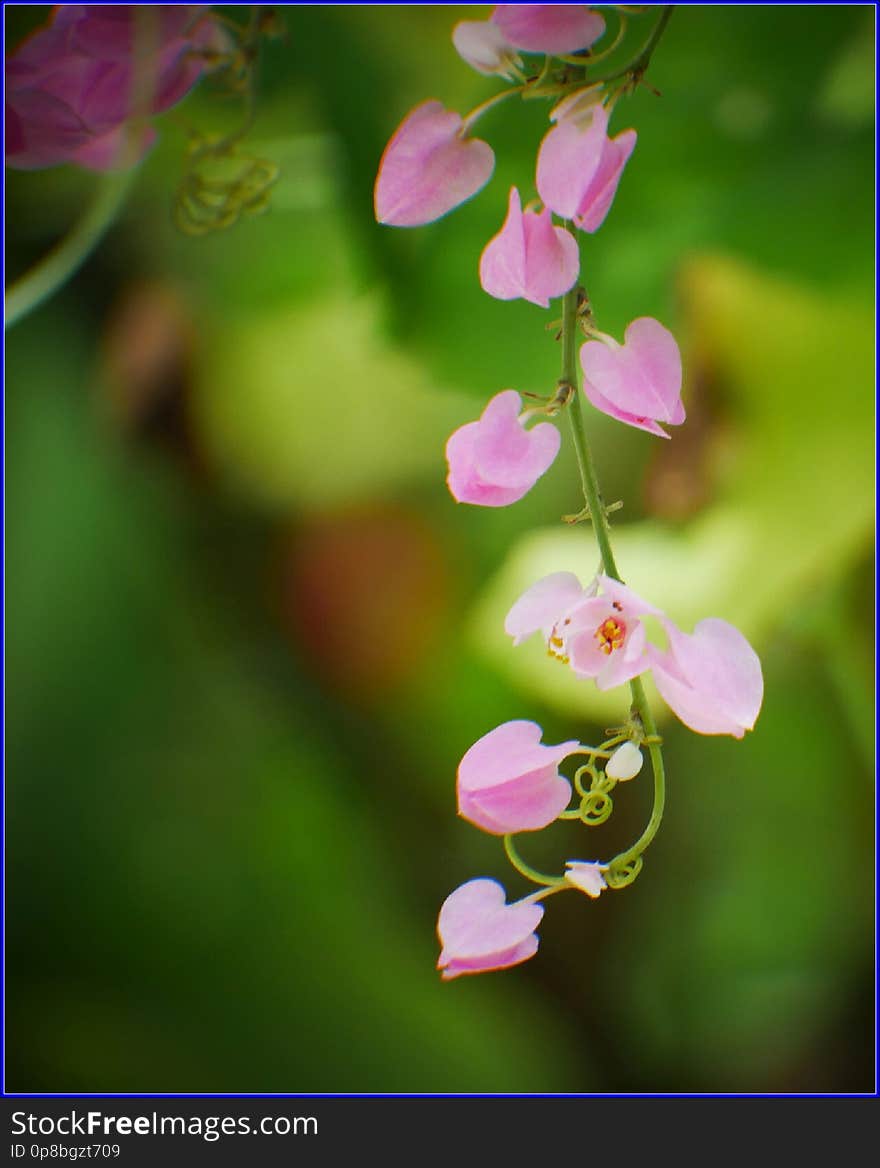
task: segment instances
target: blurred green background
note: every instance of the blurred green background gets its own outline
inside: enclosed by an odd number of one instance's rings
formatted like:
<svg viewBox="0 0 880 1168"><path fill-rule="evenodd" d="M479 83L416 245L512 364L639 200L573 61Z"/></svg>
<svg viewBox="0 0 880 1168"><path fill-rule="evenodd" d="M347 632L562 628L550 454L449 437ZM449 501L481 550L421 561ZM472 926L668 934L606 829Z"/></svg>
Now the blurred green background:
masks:
<svg viewBox="0 0 880 1168"><path fill-rule="evenodd" d="M397 231L373 223L372 184L384 143L412 105L430 96L464 112L498 88L463 65L449 43L453 23L488 6L281 7L285 36L265 43L250 151L282 167L269 213L203 239L178 234L169 215L189 125L235 125L240 107L208 82L166 118L117 224L74 281L7 334L7 1091L872 1091L874 1062L873 527L874 11L867 6L680 6L655 56L646 88L617 106L614 127L636 126L640 140L605 226L583 242L583 276L602 328L617 335L637 315L657 315L682 341L689 421L665 444L589 412L605 497L626 501L613 535L627 580L686 626L710 614L738 623L760 651L767 679L763 713L746 741L699 737L667 719L668 813L637 884L592 903L573 894L549 903L537 958L514 970L442 984L435 970L438 904L461 881L485 874L524 894L498 843L455 816L454 771L464 749L501 720L534 717L550 740L593 740L625 714L625 695L603 702L530 645L513 652L500 628L506 607L538 574L563 567L591 576L597 562L590 531L557 522L581 504L569 451L520 505L496 512L454 505L445 489L444 439L502 388L548 393L559 373L550 310L491 300L478 287L477 257L502 222L511 183L530 198L547 105L510 103L488 114L478 130L496 149L496 176L477 198L429 228ZM7 281L24 271L64 233L92 195L96 176L69 169L7 174ZM561 826L520 842L531 862L559 870L565 858L606 858L638 834L651 809L648 774L620 791L612 821L593 831ZM5 8L10 46L49 10ZM630 21L633 52L656 19L651 10Z"/></svg>

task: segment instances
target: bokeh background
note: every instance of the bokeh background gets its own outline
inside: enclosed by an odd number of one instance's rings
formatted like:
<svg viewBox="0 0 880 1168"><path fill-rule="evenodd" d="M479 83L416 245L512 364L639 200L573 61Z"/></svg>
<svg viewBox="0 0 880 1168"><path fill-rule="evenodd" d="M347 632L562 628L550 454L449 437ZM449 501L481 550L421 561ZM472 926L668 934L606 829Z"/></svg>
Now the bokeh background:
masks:
<svg viewBox="0 0 880 1168"><path fill-rule="evenodd" d="M645 88L617 108L613 125L638 127L639 143L604 228L584 242L583 275L602 328L618 335L632 317L655 314L676 332L685 353L687 424L666 444L589 413L605 497L626 502L614 525L618 559L630 583L686 626L713 614L740 624L764 659L767 695L757 729L742 742L694 735L667 719L668 813L637 883L592 903L572 893L549 903L538 957L515 970L442 984L436 972L435 912L450 890L476 874L499 877L513 896L525 891L498 843L455 817L454 770L465 748L501 720L534 717L552 740L593 740L624 715L527 645L514 653L500 629L505 608L538 574L565 567L591 576L596 560L590 529L559 524L580 502L569 451L521 504L494 512L454 505L445 489L444 439L503 387L547 393L559 374L551 311L490 300L476 280L479 251L501 224L511 183L530 195L547 105L501 105L479 125L499 160L490 186L435 226L398 232L373 223L371 186L385 141L411 106L429 96L463 112L498 88L460 62L448 38L454 21L489 8L430 6L279 7L285 35L265 41L259 67L259 104L246 149L282 167L269 213L199 239L179 234L170 218L189 126L234 126L240 106L208 81L169 116L111 233L68 287L6 334L7 1090L50 1091L872 1091L874 1059L873 530L874 11L868 6L680 6L657 52ZM96 176L67 168L7 175L7 283L25 270L69 228L95 191ZM648 774L621 789L612 821L591 833L565 825L521 841L531 862L558 870L564 859L607 857L638 834L651 809ZM49 10L6 6L11 46ZM655 11L631 18L630 50L648 36Z"/></svg>

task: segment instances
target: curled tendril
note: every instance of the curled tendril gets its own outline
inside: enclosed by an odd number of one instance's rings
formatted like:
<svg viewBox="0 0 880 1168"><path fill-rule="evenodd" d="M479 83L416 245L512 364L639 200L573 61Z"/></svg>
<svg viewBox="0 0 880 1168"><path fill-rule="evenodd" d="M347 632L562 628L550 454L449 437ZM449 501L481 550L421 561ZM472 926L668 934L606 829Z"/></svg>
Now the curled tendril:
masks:
<svg viewBox="0 0 880 1168"><path fill-rule="evenodd" d="M607 776L604 771L600 771L592 760L578 769L574 777L574 786L581 798L579 817L587 826L596 826L606 822L614 810L610 792L616 784L615 780ZM585 788L585 776L589 776L589 787Z"/></svg>
<svg viewBox="0 0 880 1168"><path fill-rule="evenodd" d="M599 773L594 763L592 761L580 767L575 773L574 778L574 785L577 792L583 799L587 798L590 792L596 787L600 780ZM584 776L589 775L589 787L584 787Z"/></svg>
<svg viewBox="0 0 880 1168"><path fill-rule="evenodd" d="M239 146L253 124L255 112L255 75L261 35L278 36L282 28L265 6L252 6L249 23L244 29L226 17L217 17L226 27L232 43L229 51L216 53L211 61L215 77L230 95L243 97L245 106L242 124L223 137L192 133L187 155L187 165L175 195L173 217L176 226L185 234L199 236L231 227L244 215L258 215L268 209L270 190L279 177L279 167L270 161L240 153Z"/></svg>
<svg viewBox="0 0 880 1168"><path fill-rule="evenodd" d="M605 822L613 812L613 803L611 797L606 791L595 789L588 794L582 801L580 809L580 818L588 826L597 826Z"/></svg>
<svg viewBox="0 0 880 1168"><path fill-rule="evenodd" d="M231 152L219 157L202 157L189 168L178 186L173 209L174 222L179 229L189 235L198 236L229 228L243 215L256 215L265 211L269 204L269 191L280 175L278 166L272 162Z"/></svg>
<svg viewBox="0 0 880 1168"><path fill-rule="evenodd" d="M604 873L607 887L617 889L625 887L632 883L638 876L643 866L643 860L641 854L618 866L614 865L609 866Z"/></svg>

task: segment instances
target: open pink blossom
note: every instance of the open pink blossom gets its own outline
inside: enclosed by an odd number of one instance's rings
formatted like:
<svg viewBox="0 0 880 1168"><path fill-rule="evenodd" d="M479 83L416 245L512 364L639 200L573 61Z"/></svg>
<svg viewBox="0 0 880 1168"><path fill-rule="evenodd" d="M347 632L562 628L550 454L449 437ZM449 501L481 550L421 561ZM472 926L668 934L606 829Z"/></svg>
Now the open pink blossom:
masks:
<svg viewBox="0 0 880 1168"><path fill-rule="evenodd" d="M19 169L35 169L70 163L98 170L134 164L143 154L155 137L153 129L140 125L135 136L130 119L164 111L184 98L226 42L226 36L204 5L58 5L49 23L26 39L6 61L6 164ZM136 67L136 49L141 55Z"/></svg>
<svg viewBox="0 0 880 1168"><path fill-rule="evenodd" d="M571 572L557 572L538 581L517 600L505 618L505 630L517 644L540 630L550 655L570 666L578 676L594 678L599 689L607 690L651 669L660 694L683 723L701 734L730 734L738 738L754 726L763 699L763 679L759 660L743 634L727 622L714 617L700 621L691 635L683 633L663 612L648 604L622 583L601 574L585 589ZM643 617L654 616L667 634L668 648L664 651L647 642ZM632 757L615 777L624 780L639 772L640 760ZM616 754L605 770L613 772Z"/></svg>
<svg viewBox="0 0 880 1168"><path fill-rule="evenodd" d="M763 700L763 678L759 659L741 632L727 622L718 618L708 618L699 622L691 635L685 634L666 618L663 623L669 642L668 650L664 652L650 645L649 654L654 680L661 695L680 720L691 729L703 734L729 734L740 739L755 723Z"/></svg>
<svg viewBox="0 0 880 1168"><path fill-rule="evenodd" d="M553 226L551 212L546 208L540 212L529 210L523 213L518 189L512 187L509 196L508 214L500 232L488 243L481 256L479 270L481 286L489 295L501 300L523 298L542 307L548 307L550 299L561 296L573 286L579 274L579 249L576 241L565 228Z"/></svg>
<svg viewBox="0 0 880 1168"><path fill-rule="evenodd" d="M451 435L446 446L448 469L447 482L451 493L458 502L494 507L506 506L520 500L547 470L557 455L561 440L558 430L551 423L540 423L527 431L520 420L521 399L515 390L505 390L491 399L479 420L462 426Z"/></svg>
<svg viewBox="0 0 880 1168"><path fill-rule="evenodd" d="M454 47L463 60L480 73L487 75L512 76L511 66L519 68L522 62L513 46L511 46L498 26L490 21L460 21L453 29L452 38Z"/></svg>
<svg viewBox="0 0 880 1168"><path fill-rule="evenodd" d="M611 417L664 438L670 437L659 423L678 425L685 421L685 411L681 400L682 366L679 348L671 332L653 318L641 317L627 325L623 346L606 336L601 340L590 340L581 347L580 358L584 376L584 392L594 406Z"/></svg>
<svg viewBox="0 0 880 1168"><path fill-rule="evenodd" d="M587 6L560 4L504 4L495 6L490 19L499 27L510 44L524 51L551 54L564 54L573 53L590 46L602 36L605 30L604 18Z"/></svg>
<svg viewBox="0 0 880 1168"><path fill-rule="evenodd" d="M505 620L505 630L517 644L535 632L542 631L550 655L569 665L578 676L594 679L599 689L607 690L632 679L649 668L646 650L646 633L641 617L661 614L622 583L602 574L584 590L574 574L562 572L544 578L526 591L512 607Z"/></svg>
<svg viewBox="0 0 880 1168"><path fill-rule="evenodd" d="M542 745L542 728L532 721L516 720L500 725L478 740L465 754L458 768L457 789L459 814L487 832L499 835L541 829L555 820L568 804L571 794L570 784L557 773L560 762L581 747L577 741L568 741L555 746Z"/></svg>
<svg viewBox="0 0 880 1168"><path fill-rule="evenodd" d="M608 111L598 102L595 90L577 92L559 104L551 116L557 122L543 140L539 150L536 177L537 190L544 204L559 216L573 221L579 229L592 233L599 229L610 208L624 168L635 147L637 136L633 129L626 130L612 139L607 135Z"/></svg>
<svg viewBox="0 0 880 1168"><path fill-rule="evenodd" d="M445 981L464 974L472 974L506 968L520 963L535 955L540 940L535 931L543 916L543 906L529 898L507 905L505 890L497 881L483 878L468 881L448 896L441 907L437 929L441 944L438 966Z"/></svg>
<svg viewBox="0 0 880 1168"><path fill-rule="evenodd" d="M596 899L607 886L604 875L605 867L597 862L577 861L567 861L565 877L570 884L582 891L592 898Z"/></svg>
<svg viewBox="0 0 880 1168"><path fill-rule="evenodd" d="M377 220L383 224L405 227L424 225L441 217L477 193L490 180L494 167L494 153L486 142L464 136L464 124L459 114L445 109L438 100L428 100L409 113L389 141L380 161L374 189L374 207Z"/></svg>

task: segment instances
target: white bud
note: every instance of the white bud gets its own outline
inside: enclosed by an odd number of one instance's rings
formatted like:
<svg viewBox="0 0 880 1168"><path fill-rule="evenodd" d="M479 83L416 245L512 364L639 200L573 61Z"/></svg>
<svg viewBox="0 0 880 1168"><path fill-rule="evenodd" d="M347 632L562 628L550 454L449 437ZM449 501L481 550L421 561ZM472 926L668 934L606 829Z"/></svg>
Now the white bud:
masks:
<svg viewBox="0 0 880 1168"><path fill-rule="evenodd" d="M592 898L597 898L607 885L604 875L605 868L597 862L579 861L567 861L565 877L570 884L584 892Z"/></svg>
<svg viewBox="0 0 880 1168"><path fill-rule="evenodd" d="M620 746L614 751L605 768L606 776L617 781L625 781L634 778L641 770L643 763L643 757L641 751L634 743L627 741Z"/></svg>

